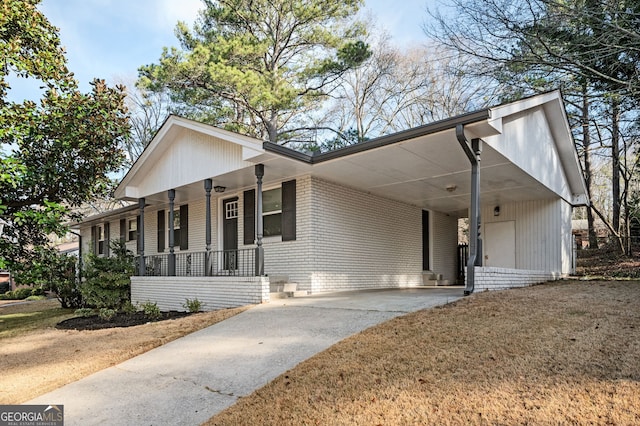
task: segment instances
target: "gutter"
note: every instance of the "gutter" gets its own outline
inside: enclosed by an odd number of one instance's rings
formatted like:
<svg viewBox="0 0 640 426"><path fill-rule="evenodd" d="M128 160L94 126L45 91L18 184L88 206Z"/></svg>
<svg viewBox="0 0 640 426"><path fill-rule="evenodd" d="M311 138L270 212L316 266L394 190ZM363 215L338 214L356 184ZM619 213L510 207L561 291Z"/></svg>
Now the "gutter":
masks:
<svg viewBox="0 0 640 426"><path fill-rule="evenodd" d="M266 141L262 144L265 151L277 154L299 161L309 164L316 164L335 159L340 158L416 138L448 130L454 128L458 125L464 125L476 123L491 118L491 111L489 108L478 111L461 115L403 131L334 150L321 153L316 153L309 155L275 143Z"/></svg>

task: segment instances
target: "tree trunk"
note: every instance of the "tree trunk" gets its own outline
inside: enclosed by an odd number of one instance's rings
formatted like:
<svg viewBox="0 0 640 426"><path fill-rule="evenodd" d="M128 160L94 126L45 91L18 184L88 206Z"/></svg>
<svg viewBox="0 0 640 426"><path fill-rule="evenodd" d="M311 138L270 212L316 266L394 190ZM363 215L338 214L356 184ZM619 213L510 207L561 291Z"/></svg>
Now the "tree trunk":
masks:
<svg viewBox="0 0 640 426"><path fill-rule="evenodd" d="M612 96L612 149L611 153L612 157L612 226L619 234L620 228L620 163L619 140L619 131L620 109L619 101L616 96Z"/></svg>
<svg viewBox="0 0 640 426"><path fill-rule="evenodd" d="M589 121L590 116L589 109L588 87L586 83L583 85L582 98L583 102L582 107L582 122L583 144L583 155L585 182L589 201L591 200L591 186L592 180L591 171L590 148L591 140L590 142ZM592 208L588 206L587 211L588 237L589 241L589 248L593 249L598 248L598 241L594 226L594 216Z"/></svg>

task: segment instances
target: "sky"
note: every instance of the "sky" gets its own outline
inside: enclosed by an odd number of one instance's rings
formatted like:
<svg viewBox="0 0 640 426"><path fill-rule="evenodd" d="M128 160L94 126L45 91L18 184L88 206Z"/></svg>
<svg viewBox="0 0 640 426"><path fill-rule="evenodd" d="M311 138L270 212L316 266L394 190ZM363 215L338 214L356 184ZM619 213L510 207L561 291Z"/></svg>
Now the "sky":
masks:
<svg viewBox="0 0 640 426"><path fill-rule="evenodd" d="M201 0L43 0L39 7L52 24L59 28L61 41L66 50L69 70L74 73L82 91L88 91L90 81L94 78L101 78L112 84L117 81L133 83L137 77L137 70L140 66L158 62L163 47L178 46L174 31L177 21L193 22L202 4ZM370 12L379 24L391 34L393 42L398 45L421 43L426 40L421 26L427 18L426 6L431 0L365 0L364 12ZM25 98L38 99L37 81L13 78L9 81L12 87L8 98L19 102Z"/></svg>

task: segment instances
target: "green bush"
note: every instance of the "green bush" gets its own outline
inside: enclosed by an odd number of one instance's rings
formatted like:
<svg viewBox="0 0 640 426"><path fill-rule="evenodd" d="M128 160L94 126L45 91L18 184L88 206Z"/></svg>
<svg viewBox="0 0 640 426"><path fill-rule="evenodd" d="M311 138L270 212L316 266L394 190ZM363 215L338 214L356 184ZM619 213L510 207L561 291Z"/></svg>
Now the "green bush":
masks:
<svg viewBox="0 0 640 426"><path fill-rule="evenodd" d="M23 287L12 291L5 293L6 298L10 300L22 300L27 298L28 297L33 295L32 292L33 289L29 287Z"/></svg>
<svg viewBox="0 0 640 426"><path fill-rule="evenodd" d="M105 321L110 321L116 316L117 312L115 309L106 308L103 308L99 309L98 314L99 318Z"/></svg>
<svg viewBox="0 0 640 426"><path fill-rule="evenodd" d="M79 308L81 309L76 309L74 313L75 315L83 317L89 317L93 315L94 315L94 310L90 308Z"/></svg>
<svg viewBox="0 0 640 426"><path fill-rule="evenodd" d="M125 314L130 315L134 314L138 310L136 306L129 301L126 301L122 308L122 310Z"/></svg>
<svg viewBox="0 0 640 426"><path fill-rule="evenodd" d="M78 284L76 277L76 257L60 253L56 250L50 247L37 247L33 253L33 257L29 261L15 265L15 278L17 282L28 284L37 289L35 295L42 295L46 291L50 291L54 293L60 302L63 308L77 308L82 307L82 299Z"/></svg>
<svg viewBox="0 0 640 426"><path fill-rule="evenodd" d="M201 302L196 298L192 299L186 299L185 303L182 306L190 313L196 313L201 311L204 304Z"/></svg>
<svg viewBox="0 0 640 426"><path fill-rule="evenodd" d="M88 254L84 275L85 281L81 287L81 292L86 304L99 309L103 308L121 310L130 299L130 278L134 272L134 254L126 248L123 242L113 241L110 245L113 257L99 257L92 254Z"/></svg>
<svg viewBox="0 0 640 426"><path fill-rule="evenodd" d="M74 256L61 254L56 258L52 259L52 272L49 283L49 288L56 296L63 308L80 308L84 306L82 295L78 283L78 279L76 275L76 264L78 259Z"/></svg>
<svg viewBox="0 0 640 426"><path fill-rule="evenodd" d="M145 302L140 305L146 317L150 319L151 320L156 320L160 318L161 316L161 312L157 304L149 301Z"/></svg>

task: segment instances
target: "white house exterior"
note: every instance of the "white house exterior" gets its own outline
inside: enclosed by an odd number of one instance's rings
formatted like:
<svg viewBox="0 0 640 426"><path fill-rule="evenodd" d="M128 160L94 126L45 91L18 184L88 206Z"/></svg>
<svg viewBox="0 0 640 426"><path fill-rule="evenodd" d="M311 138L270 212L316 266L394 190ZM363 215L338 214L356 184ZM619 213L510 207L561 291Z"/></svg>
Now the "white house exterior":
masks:
<svg viewBox="0 0 640 426"><path fill-rule="evenodd" d="M527 285L570 274L572 262L571 207L586 204L586 190L559 91L464 115L327 153L308 155L175 116L169 118L117 188L116 197L134 202L132 206L88 218L78 226L84 240L82 251L108 254L106 240L119 238L143 260L137 276L132 278L133 301L155 301L162 309L180 309L186 298L199 298L209 309L269 301L269 292L286 282L297 283L297 290L309 293L356 289L419 286L433 273L450 282L457 280L457 219L469 216L471 193L471 165L455 132L459 128L466 138L481 141L479 206L482 265L477 261L471 290Z"/></svg>

